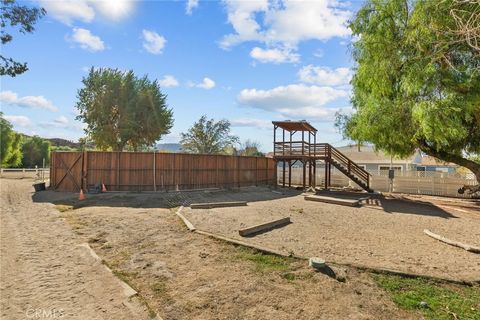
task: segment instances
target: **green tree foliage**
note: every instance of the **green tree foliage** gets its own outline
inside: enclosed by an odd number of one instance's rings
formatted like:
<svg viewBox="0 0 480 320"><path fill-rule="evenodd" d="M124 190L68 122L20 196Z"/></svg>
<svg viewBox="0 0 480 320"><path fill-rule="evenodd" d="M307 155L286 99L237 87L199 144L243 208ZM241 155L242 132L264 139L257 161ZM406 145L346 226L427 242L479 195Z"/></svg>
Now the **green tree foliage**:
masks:
<svg viewBox="0 0 480 320"><path fill-rule="evenodd" d="M181 133L181 141L182 149L187 152L205 154L225 154L228 148L230 148L234 145L239 142L239 138L230 134L230 122L227 120L221 120L217 122L213 119L208 120L205 114L185 133Z"/></svg>
<svg viewBox="0 0 480 320"><path fill-rule="evenodd" d="M22 161L23 167L28 168L34 168L35 166L42 167L43 163L43 159L45 159L45 164L48 164L50 160L50 152L51 146L50 142L41 138L37 136L34 136L27 139L22 146L23 159Z"/></svg>
<svg viewBox="0 0 480 320"><path fill-rule="evenodd" d="M155 81L150 81L147 77L137 78L132 71L124 72L117 69L102 68L98 69L92 68L87 77L83 78L83 86L78 93L78 101L76 105L80 113L77 119L81 120L87 124L85 131L87 138L93 142L98 149L120 151L128 147L136 151L146 146L152 145L164 135L168 134L173 124L173 111L167 107L166 100L167 96L161 92L159 84Z"/></svg>
<svg viewBox="0 0 480 320"><path fill-rule="evenodd" d="M2 167L17 167L21 164L22 160L21 145L22 140L22 136L14 131L13 131L11 123L3 117L3 113L0 112L0 163Z"/></svg>
<svg viewBox="0 0 480 320"><path fill-rule="evenodd" d="M352 80L354 115L337 115L337 124L348 138L361 142L372 142L377 148L395 156L405 156L413 153L416 148L434 157L466 167L475 173L480 182L480 163L468 159L468 154L478 153L480 149L480 61L479 52L455 32L458 28L457 21L451 12L454 7L457 13L465 12L469 14L480 6L479 1L433 0L418 1L402 0L369 0L362 6L349 26L358 39L353 45L353 57L356 62L355 74Z"/></svg>
<svg viewBox="0 0 480 320"><path fill-rule="evenodd" d="M241 149L239 153L240 153L241 156L256 156L260 157L265 156L263 155L265 154L260 151L259 152L260 146L260 144L256 141L251 140L247 139L244 143L242 143Z"/></svg>
<svg viewBox="0 0 480 320"><path fill-rule="evenodd" d="M19 5L13 0L0 0L1 11L0 18L0 39L2 43L2 46L12 41L13 37L9 32L7 28L14 28L19 27L19 32L24 34L33 32L35 23L42 17L45 15L46 11L42 8L31 8L24 5ZM23 73L28 70L27 63L21 63L0 54L0 75L7 75L13 77Z"/></svg>

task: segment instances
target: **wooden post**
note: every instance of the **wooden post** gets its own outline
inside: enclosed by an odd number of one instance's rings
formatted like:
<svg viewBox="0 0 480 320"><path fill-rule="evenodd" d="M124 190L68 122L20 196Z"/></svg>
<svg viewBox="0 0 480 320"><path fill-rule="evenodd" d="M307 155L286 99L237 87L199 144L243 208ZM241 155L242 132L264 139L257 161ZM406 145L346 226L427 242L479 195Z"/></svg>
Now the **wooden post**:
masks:
<svg viewBox="0 0 480 320"><path fill-rule="evenodd" d="M285 188L286 172L286 162L285 160L281 161L283 162L283 179L282 184L283 188Z"/></svg>
<svg viewBox="0 0 480 320"><path fill-rule="evenodd" d="M312 185L312 160L310 159L308 163L309 163L309 187L313 186Z"/></svg>
<svg viewBox="0 0 480 320"><path fill-rule="evenodd" d="M317 162L315 158L313 161L314 166L313 164L313 187L315 190L316 186L316 162Z"/></svg>
<svg viewBox="0 0 480 320"><path fill-rule="evenodd" d="M327 190L328 188L328 161L329 160L325 159L325 170L324 185L324 189Z"/></svg>
<svg viewBox="0 0 480 320"><path fill-rule="evenodd" d="M292 167L292 163L290 159L289 164L289 179L288 186L291 187L291 181Z"/></svg>
<svg viewBox="0 0 480 320"><path fill-rule="evenodd" d="M302 155L304 155L304 131L302 131Z"/></svg>
<svg viewBox="0 0 480 320"><path fill-rule="evenodd" d="M282 154L285 155L285 129L281 129L284 131L282 131L283 133L282 148Z"/></svg>
<svg viewBox="0 0 480 320"><path fill-rule="evenodd" d="M157 191L156 180L156 153L154 150L153 155L153 185L155 193Z"/></svg>
<svg viewBox="0 0 480 320"><path fill-rule="evenodd" d="M88 186L87 183L87 173L88 167L87 161L88 163L88 158L87 156L88 152L86 151L83 152L82 161L82 175L81 188L87 191Z"/></svg>
<svg viewBox="0 0 480 320"><path fill-rule="evenodd" d="M277 127L278 126L274 125L273 136L273 143L274 157L276 154L276 131Z"/></svg>
<svg viewBox="0 0 480 320"><path fill-rule="evenodd" d="M258 159L257 157L253 158L255 159L255 186L258 186Z"/></svg>
<svg viewBox="0 0 480 320"><path fill-rule="evenodd" d="M120 152L117 152L117 191L120 191Z"/></svg>
<svg viewBox="0 0 480 320"><path fill-rule="evenodd" d="M303 188L305 191L306 185L306 161L304 160L302 160L303 166Z"/></svg>

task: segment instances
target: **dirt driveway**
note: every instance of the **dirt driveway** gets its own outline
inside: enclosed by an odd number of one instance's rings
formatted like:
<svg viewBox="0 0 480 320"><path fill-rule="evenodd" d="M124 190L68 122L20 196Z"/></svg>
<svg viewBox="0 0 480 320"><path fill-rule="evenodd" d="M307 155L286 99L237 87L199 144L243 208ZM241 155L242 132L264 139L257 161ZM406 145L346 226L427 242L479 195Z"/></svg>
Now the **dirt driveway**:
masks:
<svg viewBox="0 0 480 320"><path fill-rule="evenodd" d="M38 319L43 318L54 319L147 319L148 315L145 307L139 305L139 301L128 300L120 283L105 267L93 258L85 247L78 246L84 241L73 233L69 225L59 217L59 213L52 204L33 203L31 198L33 189L31 180L16 180L0 179L1 223L1 239L0 254L1 268L0 295L1 319Z"/></svg>

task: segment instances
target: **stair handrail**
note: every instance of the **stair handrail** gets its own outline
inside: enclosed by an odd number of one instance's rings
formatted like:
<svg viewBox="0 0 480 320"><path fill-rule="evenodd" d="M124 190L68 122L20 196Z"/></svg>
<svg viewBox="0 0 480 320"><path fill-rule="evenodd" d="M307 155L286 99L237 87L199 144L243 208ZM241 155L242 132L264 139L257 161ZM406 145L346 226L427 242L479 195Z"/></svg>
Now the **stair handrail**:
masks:
<svg viewBox="0 0 480 320"><path fill-rule="evenodd" d="M347 169L349 174L353 174L352 173L365 182L369 189L370 183L370 175L368 172L353 161L338 150L329 144L327 144L328 152L328 158L335 160L341 164Z"/></svg>

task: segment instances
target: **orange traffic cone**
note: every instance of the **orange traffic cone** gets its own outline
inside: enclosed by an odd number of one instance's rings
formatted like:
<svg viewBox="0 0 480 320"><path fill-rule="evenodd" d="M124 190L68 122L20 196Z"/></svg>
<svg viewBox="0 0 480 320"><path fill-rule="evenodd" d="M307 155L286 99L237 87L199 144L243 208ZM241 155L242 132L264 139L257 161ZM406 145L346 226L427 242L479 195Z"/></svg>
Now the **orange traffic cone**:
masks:
<svg viewBox="0 0 480 320"><path fill-rule="evenodd" d="M107 192L107 189L104 183L102 183L102 193L105 192Z"/></svg>
<svg viewBox="0 0 480 320"><path fill-rule="evenodd" d="M85 198L83 191L83 189L81 189L79 195L79 200L84 200Z"/></svg>

